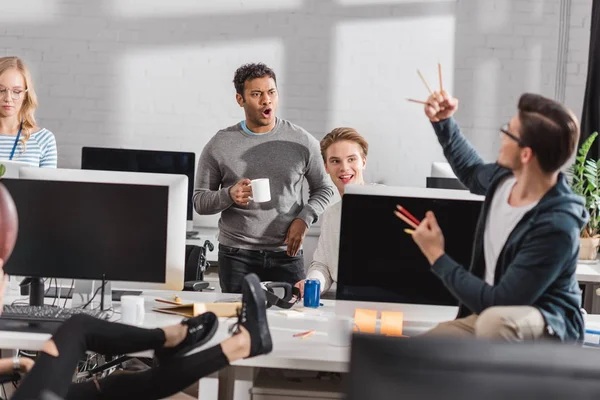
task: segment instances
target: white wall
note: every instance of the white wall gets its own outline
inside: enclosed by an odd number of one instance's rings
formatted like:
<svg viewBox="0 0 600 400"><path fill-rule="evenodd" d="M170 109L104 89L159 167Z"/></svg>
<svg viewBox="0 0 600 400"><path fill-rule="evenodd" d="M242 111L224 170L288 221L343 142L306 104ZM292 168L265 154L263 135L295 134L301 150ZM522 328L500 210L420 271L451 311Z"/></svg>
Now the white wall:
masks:
<svg viewBox="0 0 600 400"><path fill-rule="evenodd" d="M435 62L442 61L446 85L462 101L458 118L466 133L487 160L494 159L498 146L497 129L514 114L518 97L523 91L536 91L551 97L563 92L566 103L580 115L586 74L592 0L251 0L221 0L214 2L187 0L68 0L24 0L4 4L0 18L0 55L21 55L33 69L40 101L39 122L57 135L60 167L79 167L82 145L194 151L198 153L216 130L242 120L243 114L234 101L233 72L242 62L264 61L278 72L281 95L281 115L305 127L318 138L337 125L356 126L371 142L367 179L388 184L423 186L431 161L443 159L420 106L405 102L406 97L426 98L426 92L417 77L415 69L420 68L433 86L437 85ZM558 57L562 4L570 4L567 24L569 39L566 59ZM566 67L566 80L559 80L560 66Z"/></svg>
<svg viewBox="0 0 600 400"><path fill-rule="evenodd" d="M582 108L587 66L592 0L462 0L458 2L456 50L455 95L462 101L457 116L465 132L487 161L495 159L499 146L498 128L515 114L519 96L525 91L532 91L563 101L580 117ZM567 13L563 13L569 38L564 59L559 56L559 36L561 20L561 7L565 4ZM559 72L561 67L566 67L566 79L561 81ZM564 99L557 98L561 90L564 94Z"/></svg>

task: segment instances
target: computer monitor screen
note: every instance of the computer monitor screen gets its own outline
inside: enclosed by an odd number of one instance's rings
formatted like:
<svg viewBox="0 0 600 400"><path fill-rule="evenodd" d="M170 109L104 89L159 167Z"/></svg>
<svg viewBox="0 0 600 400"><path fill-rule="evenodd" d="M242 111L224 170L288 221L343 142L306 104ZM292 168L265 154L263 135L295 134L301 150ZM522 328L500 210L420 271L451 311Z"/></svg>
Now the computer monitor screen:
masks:
<svg viewBox="0 0 600 400"><path fill-rule="evenodd" d="M162 283L166 281L167 217L169 189L165 186L13 179L2 179L13 199L18 212L19 226L17 241L13 253L4 268L8 274L23 276L80 279L100 279L129 281Z"/></svg>
<svg viewBox="0 0 600 400"><path fill-rule="evenodd" d="M143 279L139 279L134 282L113 282L112 288L127 289L152 289L181 290L183 285L185 262L186 220L185 220L187 197L188 179L185 175L91 170L74 169L32 168L20 168L19 179L58 181L123 184L151 186L164 186L168 188L168 206L166 212L167 223L166 246L166 260L163 258L163 267L166 271L166 280L161 283L138 283ZM147 225L153 221L154 215L150 216L150 211L146 220L140 219L137 228L138 233L132 240L144 241L144 230L149 229ZM140 208L147 209L144 204L146 198L135 198ZM94 219L91 217L81 222L90 226L89 221Z"/></svg>
<svg viewBox="0 0 600 400"><path fill-rule="evenodd" d="M455 306L458 302L445 287L440 279L431 272L429 263L413 240L412 236L403 231L410 226L393 215L397 205L401 205L420 220L424 217L426 211L434 211L444 235L446 253L467 269L470 263L474 236L483 198L465 191L360 185L349 185L343 197L339 254L338 281L336 298L343 300L396 303L426 304Z"/></svg>
<svg viewBox="0 0 600 400"><path fill-rule="evenodd" d="M431 338L398 338L375 335L353 335L350 362L350 372L346 383L345 392L349 400L376 399L380 400L395 399L480 399L493 400L516 399L595 399L600 395L600 371L595 351L570 345L553 342L519 344L469 339Z"/></svg>
<svg viewBox="0 0 600 400"><path fill-rule="evenodd" d="M195 153L189 152L161 151L91 147L82 147L81 169L93 170L143 172L173 174L182 174L188 176L187 217L187 221L193 221L193 206L192 199L194 187L195 165Z"/></svg>

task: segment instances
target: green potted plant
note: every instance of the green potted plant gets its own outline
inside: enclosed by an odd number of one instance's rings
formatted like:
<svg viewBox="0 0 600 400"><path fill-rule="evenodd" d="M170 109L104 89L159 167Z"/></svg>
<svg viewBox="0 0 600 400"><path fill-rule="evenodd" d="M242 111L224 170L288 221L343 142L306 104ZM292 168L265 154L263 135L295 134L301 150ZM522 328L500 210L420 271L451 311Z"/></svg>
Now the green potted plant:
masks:
<svg viewBox="0 0 600 400"><path fill-rule="evenodd" d="M585 205L590 215L588 223L583 227L580 237L580 247L579 260L596 260L598 253L598 247L600 243L600 160L588 159L587 155L599 132L595 132L586 139L579 149L574 164L568 168L568 174L570 178L570 185L574 193L582 196L585 200Z"/></svg>

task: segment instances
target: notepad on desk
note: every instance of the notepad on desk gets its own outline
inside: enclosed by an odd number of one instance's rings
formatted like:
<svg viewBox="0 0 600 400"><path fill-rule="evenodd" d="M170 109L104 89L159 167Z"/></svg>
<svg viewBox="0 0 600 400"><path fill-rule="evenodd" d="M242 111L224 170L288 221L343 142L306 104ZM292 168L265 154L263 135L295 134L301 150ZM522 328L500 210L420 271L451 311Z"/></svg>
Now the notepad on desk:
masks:
<svg viewBox="0 0 600 400"><path fill-rule="evenodd" d="M204 303L177 303L177 302L160 299L156 299L157 302L165 303L171 305L162 307L153 307L152 310L158 312L182 316L190 318L207 312L213 312L218 317L236 317L238 312L242 306L242 302L218 302L212 303L208 302Z"/></svg>

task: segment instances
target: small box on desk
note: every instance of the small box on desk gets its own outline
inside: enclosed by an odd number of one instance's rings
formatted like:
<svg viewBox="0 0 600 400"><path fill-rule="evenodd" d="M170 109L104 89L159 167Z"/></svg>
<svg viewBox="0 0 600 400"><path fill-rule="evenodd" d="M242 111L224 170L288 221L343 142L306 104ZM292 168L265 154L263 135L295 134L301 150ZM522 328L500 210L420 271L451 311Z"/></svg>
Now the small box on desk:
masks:
<svg viewBox="0 0 600 400"><path fill-rule="evenodd" d="M208 312L213 312L218 317L236 317L242 306L242 302L200 303L186 303L188 304L174 302L161 299L156 299L156 301L168 304L171 306L159 307L153 307L152 310L158 312L183 316L189 318Z"/></svg>

